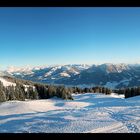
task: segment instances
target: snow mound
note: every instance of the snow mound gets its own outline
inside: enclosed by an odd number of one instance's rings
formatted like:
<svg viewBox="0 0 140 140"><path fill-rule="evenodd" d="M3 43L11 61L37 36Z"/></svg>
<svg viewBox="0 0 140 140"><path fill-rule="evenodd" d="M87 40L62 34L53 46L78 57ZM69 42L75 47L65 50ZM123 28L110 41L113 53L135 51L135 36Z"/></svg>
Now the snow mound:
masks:
<svg viewBox="0 0 140 140"><path fill-rule="evenodd" d="M111 95L109 96L116 98L125 98L125 95L121 94L123 95L119 95L115 93L111 93Z"/></svg>

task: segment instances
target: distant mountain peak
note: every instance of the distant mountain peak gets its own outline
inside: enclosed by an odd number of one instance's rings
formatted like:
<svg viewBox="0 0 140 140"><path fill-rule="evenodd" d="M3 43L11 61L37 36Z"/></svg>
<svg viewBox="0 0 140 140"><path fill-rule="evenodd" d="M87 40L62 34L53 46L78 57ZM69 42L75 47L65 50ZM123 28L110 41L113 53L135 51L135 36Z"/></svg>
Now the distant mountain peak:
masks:
<svg viewBox="0 0 140 140"><path fill-rule="evenodd" d="M90 65L86 64L82 64L52 65L43 66L27 67L10 67L6 72L13 76L27 80L35 81L40 82L52 84L56 84L73 85L78 85L82 86L82 85L86 86L93 85L106 86L115 88L126 87L136 86L140 86L140 65L138 64L130 64L120 63L116 64L110 63L103 63L105 64L94 65L96 64Z"/></svg>

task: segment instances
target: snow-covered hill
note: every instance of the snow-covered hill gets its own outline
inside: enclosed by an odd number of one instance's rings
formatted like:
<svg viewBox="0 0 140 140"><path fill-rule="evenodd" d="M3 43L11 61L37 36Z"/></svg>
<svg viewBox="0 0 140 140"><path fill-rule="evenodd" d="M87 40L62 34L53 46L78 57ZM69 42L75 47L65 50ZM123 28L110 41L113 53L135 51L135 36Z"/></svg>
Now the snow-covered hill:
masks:
<svg viewBox="0 0 140 140"><path fill-rule="evenodd" d="M8 132L17 133L29 133L33 132L38 133L42 132L47 133L106 133L140 133L140 96L132 97L133 98L124 99L122 96L120 97L115 94L109 95L86 93L88 94L81 94L73 95L74 99L73 101L67 100L63 100L56 98L49 99L45 100L31 100L33 101L28 100L23 102L21 101L11 101L5 102L0 104L0 132L3 133L3 132L10 133Z"/></svg>
<svg viewBox="0 0 140 140"><path fill-rule="evenodd" d="M10 86L16 86L16 83L10 82L5 79L2 77L0 77L0 82L2 82L2 83L5 87Z"/></svg>
<svg viewBox="0 0 140 140"><path fill-rule="evenodd" d="M16 83L23 85L25 91L27 91L30 86L31 89L31 86L34 90L36 88L34 86L31 82L25 81L18 79L15 78L10 76L10 78L8 74L7 76L7 73L0 72L0 81L4 87L14 86L12 87L14 87L18 84Z"/></svg>

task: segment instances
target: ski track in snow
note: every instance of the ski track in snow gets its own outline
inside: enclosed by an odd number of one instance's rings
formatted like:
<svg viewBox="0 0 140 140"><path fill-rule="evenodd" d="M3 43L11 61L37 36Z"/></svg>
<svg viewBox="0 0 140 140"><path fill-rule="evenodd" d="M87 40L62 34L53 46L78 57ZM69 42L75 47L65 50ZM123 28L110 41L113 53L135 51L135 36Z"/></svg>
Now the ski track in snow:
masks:
<svg viewBox="0 0 140 140"><path fill-rule="evenodd" d="M138 96L126 99L123 99L122 96L117 96L113 94L111 96L107 95L87 93L88 94L83 94L73 95L74 99L73 101L68 100L56 99L56 98L44 100L20 101L10 101L0 104L0 133L10 133L8 132L15 133L56 133L140 133L140 96Z"/></svg>

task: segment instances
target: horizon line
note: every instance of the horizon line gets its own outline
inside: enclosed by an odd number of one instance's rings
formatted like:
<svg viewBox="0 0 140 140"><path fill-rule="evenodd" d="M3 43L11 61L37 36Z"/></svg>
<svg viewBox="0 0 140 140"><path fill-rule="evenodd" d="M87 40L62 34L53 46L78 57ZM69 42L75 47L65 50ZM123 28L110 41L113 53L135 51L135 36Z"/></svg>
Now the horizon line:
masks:
<svg viewBox="0 0 140 140"><path fill-rule="evenodd" d="M15 65L11 65L7 66L4 68L2 68L2 66L0 66L0 70L7 70L13 67L14 68L26 68L31 67L29 68L42 67L47 67L60 66L75 65L98 65L109 64L113 64L117 65L118 64L133 65L140 64L140 62L136 62L132 63L133 62L130 63L126 62L128 63L124 62L115 62L117 63L113 62L106 62L102 63L71 63L65 64L67 63L63 64L46 64L36 65L38 64L34 65L30 65L30 64L19 66Z"/></svg>

